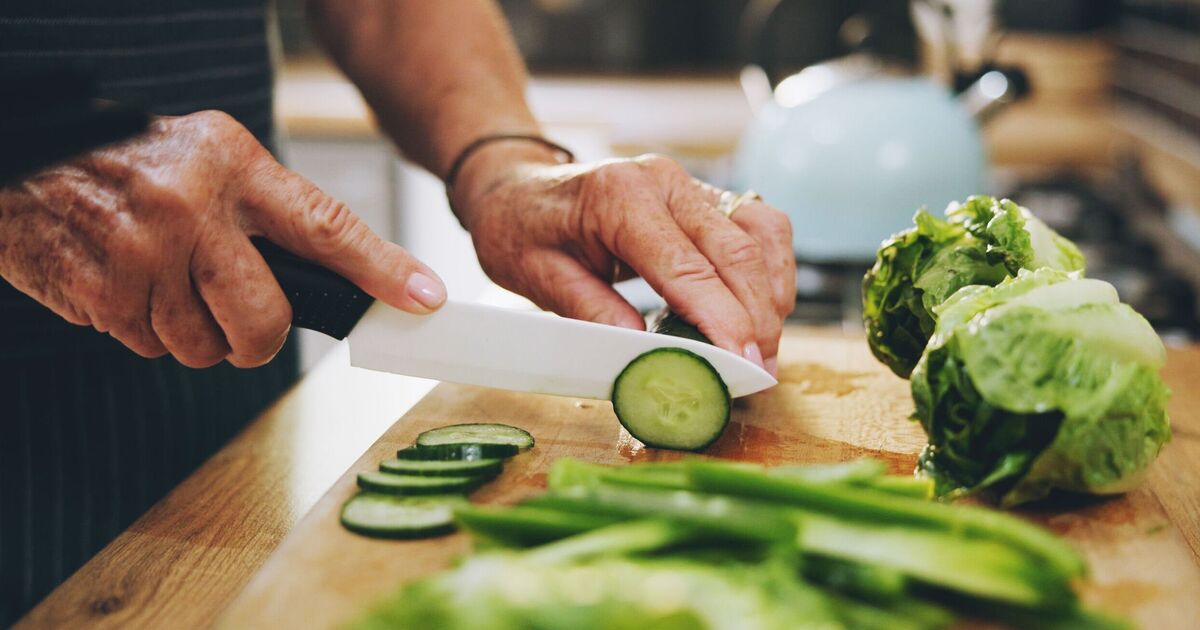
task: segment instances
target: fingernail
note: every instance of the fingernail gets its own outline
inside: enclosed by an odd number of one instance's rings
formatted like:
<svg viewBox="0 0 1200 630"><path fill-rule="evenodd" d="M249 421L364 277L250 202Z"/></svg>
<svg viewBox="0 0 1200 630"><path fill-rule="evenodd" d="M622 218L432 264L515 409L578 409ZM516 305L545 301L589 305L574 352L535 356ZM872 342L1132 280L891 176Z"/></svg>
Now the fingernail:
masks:
<svg viewBox="0 0 1200 630"><path fill-rule="evenodd" d="M752 342L745 345L743 351L743 357L761 367L765 367L761 352L757 344Z"/></svg>
<svg viewBox="0 0 1200 630"><path fill-rule="evenodd" d="M778 370L777 357L774 357L764 360L764 365L767 371L774 377L778 378Z"/></svg>
<svg viewBox="0 0 1200 630"><path fill-rule="evenodd" d="M446 291L442 284L424 273L416 272L411 275L406 285L406 292L409 297L423 306L431 310L436 309L446 301Z"/></svg>

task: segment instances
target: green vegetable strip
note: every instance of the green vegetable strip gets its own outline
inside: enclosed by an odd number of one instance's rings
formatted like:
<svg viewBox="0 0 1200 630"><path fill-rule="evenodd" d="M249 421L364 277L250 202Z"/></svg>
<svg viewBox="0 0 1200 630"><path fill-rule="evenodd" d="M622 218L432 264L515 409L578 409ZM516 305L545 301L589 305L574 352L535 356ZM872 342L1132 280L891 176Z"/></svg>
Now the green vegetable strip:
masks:
<svg viewBox="0 0 1200 630"><path fill-rule="evenodd" d="M804 556L803 571L806 578L817 583L858 598L882 605L889 604L905 597L911 581L909 577L893 568L839 559L813 553Z"/></svg>
<svg viewBox="0 0 1200 630"><path fill-rule="evenodd" d="M530 500L524 504L545 508L637 518L663 518L694 526L708 534L762 542L793 542L796 537L796 527L793 518L773 506L721 496L716 496L681 490L665 490L601 485L596 487L576 487L560 493L554 493Z"/></svg>
<svg viewBox="0 0 1200 630"><path fill-rule="evenodd" d="M589 487L602 483L608 483L666 489L689 489L691 485L684 462L667 462L642 464L632 467L617 467L593 464L570 458L562 458L552 464L548 476L548 489L553 490L563 490L577 486Z"/></svg>
<svg viewBox="0 0 1200 630"><path fill-rule="evenodd" d="M845 623L847 627L862 630L931 630L948 627L955 620L953 614L942 608L913 599L906 600L880 605L860 601L829 592L828 596L833 601L837 614Z"/></svg>
<svg viewBox="0 0 1200 630"><path fill-rule="evenodd" d="M853 524L823 515L807 514L801 518L799 543L804 551L821 553L845 559L893 568L926 582L971 594L1029 606L1046 606L1075 601L1064 581L1054 576L1042 576L1033 559L1017 550L994 541L956 538L934 531L899 527Z"/></svg>
<svg viewBox="0 0 1200 630"><path fill-rule="evenodd" d="M463 528L485 538L508 545L517 546L539 545L609 525L622 519L600 515L545 509L525 505L508 508L483 507L466 505L455 509L455 519Z"/></svg>
<svg viewBox="0 0 1200 630"><path fill-rule="evenodd" d="M578 486L565 492L533 500L538 507L586 511L631 517L661 518L703 529L706 533L771 543L788 541L806 551L890 567L936 585L1019 604L1042 606L1073 599L1062 580L1041 576L1033 558L1017 550L994 541L963 538L931 530L906 530L887 522L881 525L844 523L830 517L793 508L770 507L741 499L690 492L601 485L588 487ZM661 528L636 522L623 524L650 540L636 537L629 543L620 524L608 527L619 534L600 534L602 529L560 541L556 544L575 551L575 540L597 535L597 542L578 543L584 551L620 544L658 546L661 536L669 536ZM799 514L799 536L780 538L798 530L781 522L786 514ZM727 472L731 467L717 465Z"/></svg>
<svg viewBox="0 0 1200 630"><path fill-rule="evenodd" d="M765 473L704 462L690 462L689 474L696 486L706 491L787 503L836 515L896 524L905 523L938 527L968 535L991 538L1009 543L1041 557L1057 572L1066 577L1082 576L1086 571L1086 566L1081 556L1044 529L1007 515L978 508L931 503L862 488L856 489L812 483L793 478L773 477Z"/></svg>
<svg viewBox="0 0 1200 630"><path fill-rule="evenodd" d="M918 499L929 500L934 497L934 483L931 479L908 476L890 475L854 483L856 485L867 487L881 492Z"/></svg>
<svg viewBox="0 0 1200 630"><path fill-rule="evenodd" d="M532 562L551 564L560 564L601 555L629 554L652 551L684 542L694 537L694 529L677 523L649 519L618 523L573 536L535 548L525 557Z"/></svg>
<svg viewBox="0 0 1200 630"><path fill-rule="evenodd" d="M820 464L779 466L767 469L768 474L776 476L797 478L815 483L844 483L863 482L883 477L887 471L887 465L879 460L864 457L846 462Z"/></svg>

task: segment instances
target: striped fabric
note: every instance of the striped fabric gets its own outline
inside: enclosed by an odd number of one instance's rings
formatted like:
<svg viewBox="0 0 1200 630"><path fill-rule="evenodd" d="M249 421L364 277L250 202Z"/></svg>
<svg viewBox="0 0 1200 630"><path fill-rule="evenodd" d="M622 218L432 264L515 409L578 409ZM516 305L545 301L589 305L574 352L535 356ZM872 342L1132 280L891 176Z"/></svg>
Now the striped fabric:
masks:
<svg viewBox="0 0 1200 630"><path fill-rule="evenodd" d="M210 108L222 109L240 120L265 143L271 128L271 66L266 34L266 0L9 0L0 5L0 68L36 69L70 64L91 72L101 84L101 96L118 101L143 104L159 115L179 115Z"/></svg>
<svg viewBox="0 0 1200 630"><path fill-rule="evenodd" d="M293 342L270 365L256 370L237 370L226 365L204 370L188 370L169 358L150 361L139 358L108 337L65 322L0 280L0 627L6 627L88 559L225 442L286 388L297 372ZM33 70L69 64L86 69L98 79L102 97L142 105L159 114L178 115L206 109L222 109L238 119L269 147L271 131L271 73L265 0L7 0L0 4L0 72Z"/></svg>

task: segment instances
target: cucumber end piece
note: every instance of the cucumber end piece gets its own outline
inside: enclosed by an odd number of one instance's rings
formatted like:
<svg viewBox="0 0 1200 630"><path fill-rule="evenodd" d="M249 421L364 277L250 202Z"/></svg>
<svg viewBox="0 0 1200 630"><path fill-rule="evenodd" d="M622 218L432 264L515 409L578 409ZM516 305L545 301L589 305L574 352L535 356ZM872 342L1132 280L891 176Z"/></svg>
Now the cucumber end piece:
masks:
<svg viewBox="0 0 1200 630"><path fill-rule="evenodd" d="M614 382L611 399L618 419L628 432L649 447L691 451L704 449L718 439L729 422L732 404L728 390L718 373L707 360L687 350L676 348L658 348L638 356L624 369Z"/></svg>

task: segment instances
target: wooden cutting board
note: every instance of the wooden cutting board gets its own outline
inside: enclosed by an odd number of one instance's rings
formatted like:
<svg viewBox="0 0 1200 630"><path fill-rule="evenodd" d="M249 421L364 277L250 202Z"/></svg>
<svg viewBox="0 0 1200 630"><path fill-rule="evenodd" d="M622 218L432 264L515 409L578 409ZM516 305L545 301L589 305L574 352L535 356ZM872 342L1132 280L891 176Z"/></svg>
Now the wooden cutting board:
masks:
<svg viewBox="0 0 1200 630"><path fill-rule="evenodd" d="M355 492L355 474L373 469L423 430L456 422L501 422L525 428L536 437L537 447L511 461L500 478L471 496L476 503L511 503L543 490L549 463L566 456L610 464L678 458L678 453L644 448L621 429L608 403L441 384L382 436L303 519L231 605L219 625L230 628L333 627L346 623L403 583L444 568L471 547L464 534L414 542L374 540L349 533L338 522L339 507ZM1172 350L1165 376L1176 393L1171 406L1175 437L1141 488L1121 498L1026 514L1066 537L1087 554L1093 577L1080 588L1088 604L1132 618L1143 628L1200 628L1200 380L1200 349ZM895 473L910 473L925 438L919 426L907 419L912 407L906 381L896 378L872 359L860 334L843 334L823 329L792 328L786 331L781 352L780 385L770 391L736 401L733 422L707 455L766 463L834 462L869 454L887 461Z"/></svg>

